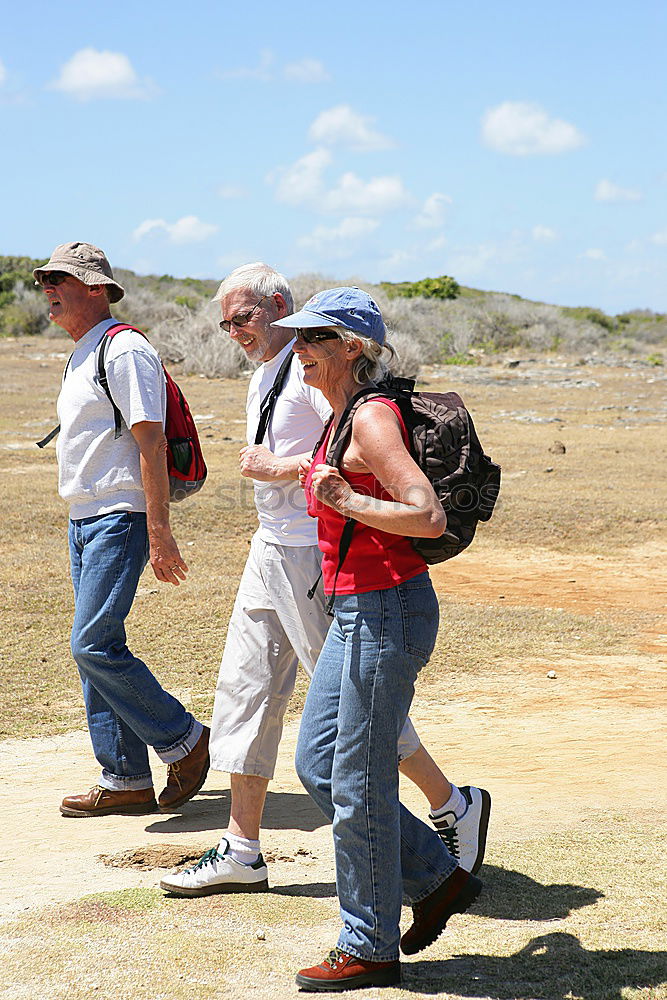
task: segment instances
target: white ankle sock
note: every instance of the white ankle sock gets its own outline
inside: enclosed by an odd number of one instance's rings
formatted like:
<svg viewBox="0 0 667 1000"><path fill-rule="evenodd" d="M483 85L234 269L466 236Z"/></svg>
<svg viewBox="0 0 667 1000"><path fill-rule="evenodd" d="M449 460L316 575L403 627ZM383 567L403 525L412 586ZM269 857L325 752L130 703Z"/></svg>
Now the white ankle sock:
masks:
<svg viewBox="0 0 667 1000"><path fill-rule="evenodd" d="M440 808L432 811L431 815L436 819L442 817L446 813L453 813L458 821L466 811L468 804L465 798L457 786L451 785L452 791L450 797Z"/></svg>
<svg viewBox="0 0 667 1000"><path fill-rule="evenodd" d="M258 860L260 851L260 840L252 840L225 832L218 846L219 853L222 853L227 843L229 847L227 855L237 862L249 865Z"/></svg>

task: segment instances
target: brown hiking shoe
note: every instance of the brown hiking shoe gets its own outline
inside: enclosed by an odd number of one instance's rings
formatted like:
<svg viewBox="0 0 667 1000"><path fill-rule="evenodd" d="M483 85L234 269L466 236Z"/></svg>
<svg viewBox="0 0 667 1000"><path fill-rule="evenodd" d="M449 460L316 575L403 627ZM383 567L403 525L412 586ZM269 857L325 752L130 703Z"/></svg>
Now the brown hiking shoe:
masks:
<svg viewBox="0 0 667 1000"><path fill-rule="evenodd" d="M133 790L112 790L96 785L85 794L68 796L63 799L60 809L62 815L68 817L87 817L116 814L120 815L147 814L155 811L157 807L153 788Z"/></svg>
<svg viewBox="0 0 667 1000"><path fill-rule="evenodd" d="M413 924L401 938L400 946L403 953L407 955L415 954L434 942L444 929L449 918L455 913L464 913L480 894L482 887L482 881L458 866L453 873L427 897L413 906Z"/></svg>
<svg viewBox="0 0 667 1000"><path fill-rule="evenodd" d="M337 947L329 953L320 965L301 970L296 977L296 983L303 991L342 991L373 986L389 986L399 984L401 979L400 964L398 960L387 962L374 962L361 959L347 954Z"/></svg>
<svg viewBox="0 0 667 1000"><path fill-rule="evenodd" d="M176 809L194 796L204 784L208 773L210 761L209 756L209 745L210 729L204 725L201 736L192 750L182 759L168 765L167 785L159 795L158 804L160 811L169 812Z"/></svg>

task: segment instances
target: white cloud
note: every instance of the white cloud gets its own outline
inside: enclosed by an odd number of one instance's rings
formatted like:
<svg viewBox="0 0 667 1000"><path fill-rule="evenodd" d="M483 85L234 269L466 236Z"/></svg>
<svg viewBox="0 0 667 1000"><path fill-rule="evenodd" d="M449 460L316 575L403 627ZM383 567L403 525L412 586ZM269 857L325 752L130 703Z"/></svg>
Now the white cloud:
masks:
<svg viewBox="0 0 667 1000"><path fill-rule="evenodd" d="M457 276L458 280L467 281L484 273L491 262L497 260L502 254L497 246L488 243L462 249L448 260L448 272Z"/></svg>
<svg viewBox="0 0 667 1000"><path fill-rule="evenodd" d="M243 187L230 184L223 184L218 189L218 196L226 200L235 200L246 197L248 192Z"/></svg>
<svg viewBox="0 0 667 1000"><path fill-rule="evenodd" d="M322 206L326 211L337 212L352 212L360 214L383 214L405 206L411 199L399 176L381 176L372 178L368 181L364 181L352 172L346 172L339 179L335 186L325 194L322 200Z"/></svg>
<svg viewBox="0 0 667 1000"><path fill-rule="evenodd" d="M606 179L601 179L596 187L594 196L596 201L617 203L622 202L635 202L641 200L642 196L640 192L632 189L624 188Z"/></svg>
<svg viewBox="0 0 667 1000"><path fill-rule="evenodd" d="M388 279L400 277L404 275L406 265L415 259L413 254L403 249L399 249L394 251L388 256L378 262L378 269L381 274Z"/></svg>
<svg viewBox="0 0 667 1000"><path fill-rule="evenodd" d="M271 173L267 179L271 181L277 180L277 194L278 200L297 205L311 202L321 197L324 188L323 175L324 171L331 161L331 155L326 149L318 149L300 158L291 166Z"/></svg>
<svg viewBox="0 0 667 1000"><path fill-rule="evenodd" d="M344 147L358 151L370 151L391 148L394 144L390 138L375 130L372 126L374 119L358 114L348 105L339 105L320 113L310 126L309 135L314 142L338 147Z"/></svg>
<svg viewBox="0 0 667 1000"><path fill-rule="evenodd" d="M377 176L365 181L351 171L343 173L331 188L326 186L324 173L332 162L332 154L327 150L321 147L302 157L289 167L276 169L267 175L267 182L276 184L276 197L281 201L296 205L307 205L320 212L344 215L369 215L384 214L405 206L410 203L411 197L399 176Z"/></svg>
<svg viewBox="0 0 667 1000"><path fill-rule="evenodd" d="M318 226L309 234L300 238L298 242L300 246L319 252L324 252L327 256L344 257L351 256L356 252L360 241L378 228L379 222L375 219L352 217L346 217L337 225L332 227Z"/></svg>
<svg viewBox="0 0 667 1000"><path fill-rule="evenodd" d="M268 82L272 80L273 76L273 67L275 60L274 54L268 48L261 51L258 65L253 67L240 67L218 71L217 75L224 79L247 79L256 80L260 82Z"/></svg>
<svg viewBox="0 0 667 1000"><path fill-rule="evenodd" d="M415 219L414 224L416 228L439 228L443 223L447 205L452 204L452 200L449 196L437 192L430 195L425 201L419 213Z"/></svg>
<svg viewBox="0 0 667 1000"><path fill-rule="evenodd" d="M606 255L602 249L598 248L589 248L580 255L582 258L597 261L602 261L607 259Z"/></svg>
<svg viewBox="0 0 667 1000"><path fill-rule="evenodd" d="M136 99L153 96L156 92L156 86L148 79L140 80L128 57L122 53L96 50L92 48L84 48L75 53L61 68L59 78L49 85L51 89L59 90L81 101L103 98Z"/></svg>
<svg viewBox="0 0 667 1000"><path fill-rule="evenodd" d="M322 63L318 60L310 58L303 58L301 60L285 65L283 72L285 78L300 83L319 83L328 81L331 77Z"/></svg>
<svg viewBox="0 0 667 1000"><path fill-rule="evenodd" d="M542 243L552 242L557 239L557 233L552 228L542 225L537 225L532 228L531 234L533 239L537 242L544 242Z"/></svg>
<svg viewBox="0 0 667 1000"><path fill-rule="evenodd" d="M169 223L162 219L148 219L141 223L133 232L133 238L136 242L153 233L162 232L166 234L170 242L176 244L186 244L202 242L218 231L218 226L203 222L195 216L185 216L173 223Z"/></svg>
<svg viewBox="0 0 667 1000"><path fill-rule="evenodd" d="M7 71L4 63L0 59L0 85L4 84L7 78Z"/></svg>
<svg viewBox="0 0 667 1000"><path fill-rule="evenodd" d="M434 252L442 249L447 245L447 241L443 233L440 236L436 237L427 244L423 248L425 252Z"/></svg>
<svg viewBox="0 0 667 1000"><path fill-rule="evenodd" d="M650 237L652 243L659 246L663 246L667 245L667 229L657 232Z"/></svg>
<svg viewBox="0 0 667 1000"><path fill-rule="evenodd" d="M537 103L508 101L486 111L482 120L482 139L487 146L501 153L520 156L541 154L546 155L562 153L582 146L586 140L584 135L573 125L561 119L553 118Z"/></svg>

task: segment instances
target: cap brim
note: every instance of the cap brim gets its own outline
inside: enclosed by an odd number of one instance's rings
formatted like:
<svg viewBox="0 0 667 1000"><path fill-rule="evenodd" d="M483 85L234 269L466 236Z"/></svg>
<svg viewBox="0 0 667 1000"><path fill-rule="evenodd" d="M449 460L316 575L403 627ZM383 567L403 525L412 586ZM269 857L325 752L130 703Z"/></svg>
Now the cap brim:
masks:
<svg viewBox="0 0 667 1000"><path fill-rule="evenodd" d="M330 327L343 325L338 321L334 320L332 317L308 311L302 309L299 311L281 319L273 322L271 326L279 326L291 328L307 328Z"/></svg>

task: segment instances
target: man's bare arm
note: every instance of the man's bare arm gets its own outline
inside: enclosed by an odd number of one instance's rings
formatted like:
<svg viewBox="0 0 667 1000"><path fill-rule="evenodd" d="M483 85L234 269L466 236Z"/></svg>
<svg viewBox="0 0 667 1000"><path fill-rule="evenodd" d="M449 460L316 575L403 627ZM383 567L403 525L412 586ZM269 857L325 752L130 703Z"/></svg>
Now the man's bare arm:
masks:
<svg viewBox="0 0 667 1000"><path fill-rule="evenodd" d="M169 484L166 459L167 444L161 422L143 421L132 425L131 431L140 449L140 462L142 481L146 498L148 535L150 544L150 562L157 580L177 585L185 578L188 568L182 557L171 531L169 520Z"/></svg>
<svg viewBox="0 0 667 1000"><path fill-rule="evenodd" d="M278 457L263 445L250 445L241 449L239 458L241 475L248 478L252 478L259 481L288 480L297 480L299 476L299 465L301 460L306 457L310 457L310 452L295 456L285 457Z"/></svg>

